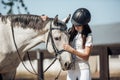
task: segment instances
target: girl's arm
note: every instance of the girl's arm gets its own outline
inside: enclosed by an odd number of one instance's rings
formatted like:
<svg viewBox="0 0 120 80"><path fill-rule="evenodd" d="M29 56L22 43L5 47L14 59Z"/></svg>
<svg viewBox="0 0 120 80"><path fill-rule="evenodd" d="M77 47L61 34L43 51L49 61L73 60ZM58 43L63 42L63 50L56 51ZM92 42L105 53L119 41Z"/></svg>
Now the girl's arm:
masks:
<svg viewBox="0 0 120 80"><path fill-rule="evenodd" d="M85 53L82 53L76 50L69 45L67 44L64 45L64 50L65 50L71 53L76 55L84 60L86 60L87 61L89 57L92 47L93 46L86 46L84 52Z"/></svg>

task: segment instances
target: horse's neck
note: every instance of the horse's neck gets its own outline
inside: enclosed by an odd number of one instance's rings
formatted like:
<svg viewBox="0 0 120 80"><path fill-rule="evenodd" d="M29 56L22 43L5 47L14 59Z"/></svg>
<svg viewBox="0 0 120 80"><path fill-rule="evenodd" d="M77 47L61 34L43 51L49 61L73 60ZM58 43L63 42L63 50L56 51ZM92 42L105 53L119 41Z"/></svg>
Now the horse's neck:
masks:
<svg viewBox="0 0 120 80"><path fill-rule="evenodd" d="M26 28L28 29L25 29L17 27L18 28L14 28L14 30L15 40L18 46L19 47L23 48L23 52L24 51L28 50L40 43L44 41L44 35L39 33L39 32L32 29Z"/></svg>
<svg viewBox="0 0 120 80"><path fill-rule="evenodd" d="M0 42L0 52L7 53L8 52L12 52L16 51L15 44L16 43L18 49L22 49L20 50L23 51L23 52L30 49L39 43L44 41L44 35L39 33L39 32L32 29L27 28L25 29L24 29L20 27L14 27L13 30L15 32L13 32L15 40L15 42L14 44L13 37L11 27L5 26L0 26L0 37L1 35Z"/></svg>
<svg viewBox="0 0 120 80"><path fill-rule="evenodd" d="M51 24L51 21L48 21L43 29L39 31L39 33L33 30L33 32L32 33L34 33L34 35L31 36L33 37L32 39L28 40L28 42L27 42L29 45L26 46L24 49L25 52L26 50L31 49L32 47L34 47L42 42L45 42L46 43L47 42L47 38L48 38L49 30L50 30L50 24ZM34 36L34 37L33 36Z"/></svg>
<svg viewBox="0 0 120 80"><path fill-rule="evenodd" d="M15 41L17 45L18 48L23 50L24 51L28 50L35 46L41 42L45 42L47 39L48 31L50 26L50 22L48 22L42 30L35 30L31 28L25 28L19 27L17 26L13 27L14 31L14 33L13 33L15 37ZM5 50L1 52L5 52L5 53L9 51L9 52L14 51L16 51L15 44L14 44L12 32L10 23L7 22L7 24L3 24L0 20L1 25L0 23L0 36L3 38L0 38L0 46L1 44L0 48L0 52L1 50Z"/></svg>

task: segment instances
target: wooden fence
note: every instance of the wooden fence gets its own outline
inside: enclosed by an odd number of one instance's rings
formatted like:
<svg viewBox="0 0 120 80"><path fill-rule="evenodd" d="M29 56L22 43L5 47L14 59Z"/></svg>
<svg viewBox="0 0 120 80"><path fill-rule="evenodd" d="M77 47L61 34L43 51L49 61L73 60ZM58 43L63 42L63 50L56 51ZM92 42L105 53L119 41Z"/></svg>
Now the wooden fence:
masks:
<svg viewBox="0 0 120 80"><path fill-rule="evenodd" d="M120 76L116 77L110 77L110 76L109 72L110 74L109 67L109 55L120 55L120 45L102 45L104 46L100 45L102 46L98 45L100 46L94 46L93 49L91 56L98 55L99 55L100 59L100 78L98 79L92 79L95 80L120 80Z"/></svg>
<svg viewBox="0 0 120 80"><path fill-rule="evenodd" d="M120 76L116 77L110 77L109 66L109 55L120 55L120 44L116 44L112 45L98 45L97 47L97 45L93 47L91 54L91 56L96 56L97 54L100 58L99 57L100 61L99 59L100 63L100 77L98 78L94 78L91 80L120 80ZM37 54L39 59L38 62L38 71L40 75L37 77L40 77L44 80L43 67L43 59L46 58L52 58L54 57L47 52L49 51L43 50L36 50L38 51L36 56L35 54L35 51L33 51L29 52L34 54L30 54L31 58L31 59L35 59L37 56ZM25 56L24 59L25 60L28 58Z"/></svg>

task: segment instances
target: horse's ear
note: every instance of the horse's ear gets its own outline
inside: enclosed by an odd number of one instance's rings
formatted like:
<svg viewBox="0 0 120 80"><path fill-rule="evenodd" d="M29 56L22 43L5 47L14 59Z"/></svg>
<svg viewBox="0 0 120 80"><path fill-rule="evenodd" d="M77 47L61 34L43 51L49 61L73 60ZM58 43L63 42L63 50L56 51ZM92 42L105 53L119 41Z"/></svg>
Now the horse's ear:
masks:
<svg viewBox="0 0 120 80"><path fill-rule="evenodd" d="M57 23L58 21L58 15L56 15L54 19L54 23Z"/></svg>
<svg viewBox="0 0 120 80"><path fill-rule="evenodd" d="M62 20L63 22L68 23L69 19L70 21L71 14L69 14L67 18L66 16L66 18Z"/></svg>

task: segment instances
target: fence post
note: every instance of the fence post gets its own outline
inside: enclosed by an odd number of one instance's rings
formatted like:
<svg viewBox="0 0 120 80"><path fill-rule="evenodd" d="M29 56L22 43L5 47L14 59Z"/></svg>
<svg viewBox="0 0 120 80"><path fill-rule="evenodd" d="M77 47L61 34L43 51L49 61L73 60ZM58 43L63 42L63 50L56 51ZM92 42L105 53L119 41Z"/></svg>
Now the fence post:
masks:
<svg viewBox="0 0 120 80"><path fill-rule="evenodd" d="M38 71L39 77L38 75L38 80L42 80L40 79L44 80L43 65L43 60L44 56L42 51L41 53L40 50L37 50L37 54L38 64Z"/></svg>
<svg viewBox="0 0 120 80"><path fill-rule="evenodd" d="M101 50L100 57L100 80L109 80L110 76L109 75L109 56L107 47L103 47Z"/></svg>

